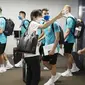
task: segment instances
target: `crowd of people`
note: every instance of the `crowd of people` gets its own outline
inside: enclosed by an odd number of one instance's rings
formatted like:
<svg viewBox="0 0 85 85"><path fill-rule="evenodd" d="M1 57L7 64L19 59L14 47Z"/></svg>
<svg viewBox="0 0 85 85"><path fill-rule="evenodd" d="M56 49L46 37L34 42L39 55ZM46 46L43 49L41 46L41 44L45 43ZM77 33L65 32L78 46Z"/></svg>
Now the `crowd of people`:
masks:
<svg viewBox="0 0 85 85"><path fill-rule="evenodd" d="M55 85L54 83L62 76L67 76L65 77L73 76L72 72L80 71L79 70L79 69L76 65L72 55L73 46L76 41L74 36L71 32L71 31L74 32L75 22L72 18L76 18L71 14L71 6L67 5L65 5L62 11L55 17L51 19L50 18L49 10L47 8L41 9L37 9L32 11L30 15L31 21L30 23L26 18L26 13L24 11L20 11L19 13L19 17L18 17L22 22L20 26L21 30L21 35L22 37L28 28L28 33L30 34L34 32L38 35L38 39L39 45L37 45L36 54L23 53L24 57L16 64L15 63L15 67L21 67L22 65L23 60L25 59L25 61L27 64L27 76L26 85L38 85L40 80L40 72L41 74L40 67L40 57L45 67L43 69L50 70L51 74L51 78L43 85ZM65 27L63 28L64 34L64 55L67 59L67 70L65 72L61 73L57 72L56 64L58 55L59 49L61 48L63 49L61 45L59 44L60 36L60 26L58 22L56 20L63 18L61 17L65 17L66 19ZM0 18L0 69L0 73L6 72L7 69L9 69L13 68L13 65L11 65L5 53L4 52L6 46L7 40L7 36L5 36L3 32L5 28L5 20L2 18ZM43 47L51 45L51 48L47 55L45 55ZM82 54L85 53L85 49L83 49L78 51L78 54ZM1 17L2 10L0 7L0 17ZM7 63L5 67L4 65L4 59ZM54 51L57 50L57 52Z"/></svg>

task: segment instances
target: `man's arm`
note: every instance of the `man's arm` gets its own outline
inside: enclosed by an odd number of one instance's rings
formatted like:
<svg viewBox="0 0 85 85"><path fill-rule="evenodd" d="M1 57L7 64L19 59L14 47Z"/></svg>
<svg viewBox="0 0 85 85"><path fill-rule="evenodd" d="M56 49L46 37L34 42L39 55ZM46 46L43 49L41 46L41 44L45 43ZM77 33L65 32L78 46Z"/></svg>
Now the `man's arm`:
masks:
<svg viewBox="0 0 85 85"><path fill-rule="evenodd" d="M0 34L4 33L3 32L3 29L1 27L0 29Z"/></svg>
<svg viewBox="0 0 85 85"><path fill-rule="evenodd" d="M55 41L51 51L50 50L49 55L53 55L57 46L58 43L60 39L59 34L61 32L56 32L55 35Z"/></svg>
<svg viewBox="0 0 85 85"><path fill-rule="evenodd" d="M44 32L42 30L42 32L38 39L42 38L44 36Z"/></svg>
<svg viewBox="0 0 85 85"><path fill-rule="evenodd" d="M78 54L85 54L85 48L83 48L83 49L78 51Z"/></svg>
<svg viewBox="0 0 85 85"><path fill-rule="evenodd" d="M65 33L64 36L64 38L65 40L70 33L70 29L68 28Z"/></svg>
<svg viewBox="0 0 85 85"><path fill-rule="evenodd" d="M44 24L38 26L40 27L37 28L41 29L45 29L46 28L53 23L58 19L59 19L63 16L62 11L58 14L58 15Z"/></svg>
<svg viewBox="0 0 85 85"><path fill-rule="evenodd" d="M42 37L37 40L40 41L45 38L45 35L42 36Z"/></svg>

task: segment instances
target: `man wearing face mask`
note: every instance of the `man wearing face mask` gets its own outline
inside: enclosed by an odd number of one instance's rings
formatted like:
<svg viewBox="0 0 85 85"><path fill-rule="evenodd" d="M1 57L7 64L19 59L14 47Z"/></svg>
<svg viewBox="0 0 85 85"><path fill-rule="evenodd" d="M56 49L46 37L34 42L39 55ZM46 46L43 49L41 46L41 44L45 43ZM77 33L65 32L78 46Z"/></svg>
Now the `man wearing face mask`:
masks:
<svg viewBox="0 0 85 85"><path fill-rule="evenodd" d="M30 21L26 19L26 13L24 11L20 11L19 14L18 18L19 18L20 21L21 19L21 26L20 24L21 31L21 35L22 37L28 28L30 22L28 22ZM22 65L23 59L20 60L22 61L19 61L16 65L15 63L15 67L22 67Z"/></svg>
<svg viewBox="0 0 85 85"><path fill-rule="evenodd" d="M39 38L39 42L41 42L40 50L39 51L42 59L43 54L44 55L43 51L43 47L45 44L45 39L44 30L42 29L38 29ZM39 23L44 24L46 20L44 19L44 15L45 17L48 13L49 15L49 10L46 8L44 8L41 10L42 14L42 21ZM45 70L50 70L46 67L42 68Z"/></svg>
<svg viewBox="0 0 85 85"><path fill-rule="evenodd" d="M53 48L54 50L54 45L51 49L51 50L48 55L44 55L42 59L43 60L43 64L50 70L51 70L51 75L52 75L50 79L49 79L47 83L43 84L46 85L54 85L54 82L58 80L60 78L61 74L56 72L57 71L56 66L57 57L57 53L54 53ZM44 37L40 38L41 39L45 38L45 46L52 44L56 45L56 49L57 49L59 45L58 46L59 38L59 34L60 30L59 26L57 22L54 22L54 23L50 25L50 26L45 29L44 30ZM47 13L44 9L42 15L45 15L43 17L45 21L45 23L49 21L50 20L50 16L48 10ZM54 32L53 30L54 28Z"/></svg>
<svg viewBox="0 0 85 85"><path fill-rule="evenodd" d="M79 70L76 65L76 64L72 62L74 62L73 57L71 53L73 48L74 42L75 44L75 39L73 34L76 22L75 24L75 22L73 18L74 18L72 14L71 13L71 7L69 5L65 5L64 9L63 10L63 14L65 18L66 16L66 22L64 30L64 40L65 38L64 47L64 51L65 55L67 58L67 69L63 74L62 72L62 76L68 76L66 77L71 76L72 76L72 72L74 72L79 71Z"/></svg>

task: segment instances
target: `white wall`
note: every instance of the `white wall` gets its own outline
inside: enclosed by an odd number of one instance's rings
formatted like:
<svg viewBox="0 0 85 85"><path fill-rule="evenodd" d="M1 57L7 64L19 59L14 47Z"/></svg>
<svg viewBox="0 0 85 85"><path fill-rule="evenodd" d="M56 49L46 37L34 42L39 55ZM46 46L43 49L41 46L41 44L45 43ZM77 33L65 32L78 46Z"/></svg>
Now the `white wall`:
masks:
<svg viewBox="0 0 85 85"><path fill-rule="evenodd" d="M72 14L77 17L78 15L78 0L0 0L0 6L2 7L3 11L3 15L7 17L8 18L14 19L12 20L14 21L16 25L15 24L15 29L18 29L20 24L20 23L17 17L18 17L18 12L22 10L24 10L27 14L27 18L30 19L30 13L33 9L48 8L50 10L50 14L52 17L58 14L58 12L62 9L64 5L68 4L71 5L72 9ZM13 50L13 47L17 46L16 45L16 40L12 37L14 36L10 36L9 38L8 36L8 40L6 49L6 53L8 54L12 54ZM61 24L63 28L64 20L64 19L62 19L59 21Z"/></svg>

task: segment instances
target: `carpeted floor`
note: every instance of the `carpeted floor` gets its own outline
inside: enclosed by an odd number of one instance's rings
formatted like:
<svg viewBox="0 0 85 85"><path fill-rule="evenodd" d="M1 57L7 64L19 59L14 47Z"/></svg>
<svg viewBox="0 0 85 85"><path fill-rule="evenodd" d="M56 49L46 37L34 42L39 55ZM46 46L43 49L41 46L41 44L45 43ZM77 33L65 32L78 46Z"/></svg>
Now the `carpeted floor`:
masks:
<svg viewBox="0 0 85 85"><path fill-rule="evenodd" d="M22 68L13 68L12 70L8 70L8 71L2 74L0 74L0 85L25 85L24 81L23 83L22 74ZM85 72L78 72L80 73L76 73L73 77L62 77L54 84L57 85L85 85ZM58 59L57 66L57 70L58 72L62 72L65 71L65 58L63 57L59 57ZM39 84L40 85L44 85L45 81L46 83L47 81L50 77L50 73L51 72L47 71L42 70L41 75L41 80ZM11 57L9 59L13 65L13 61ZM43 67L43 65L41 64L42 69Z"/></svg>
<svg viewBox="0 0 85 85"><path fill-rule="evenodd" d="M15 68L13 69L6 72L7 73L0 74L0 85L25 85L25 84L22 80L22 69L20 68ZM85 75L82 71L81 73L79 73L75 75L72 77L66 77L68 78L64 77L62 77L54 84L57 85L85 85ZM41 80L39 85L44 85L44 84L50 77L50 72L48 71L42 71L41 76ZM63 70L59 68L58 67L58 71L61 72L65 69L63 69Z"/></svg>

